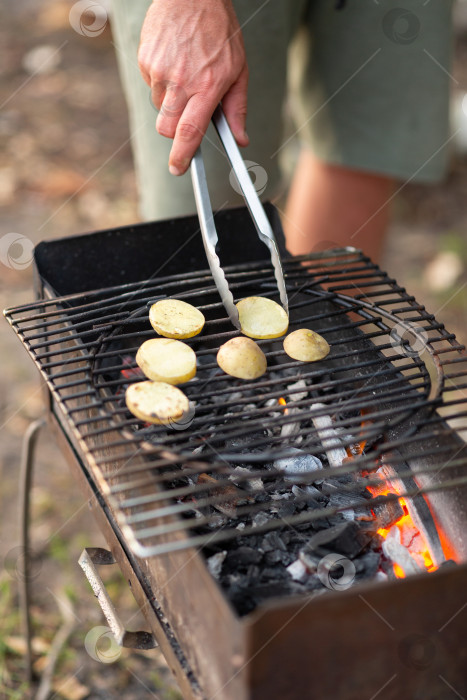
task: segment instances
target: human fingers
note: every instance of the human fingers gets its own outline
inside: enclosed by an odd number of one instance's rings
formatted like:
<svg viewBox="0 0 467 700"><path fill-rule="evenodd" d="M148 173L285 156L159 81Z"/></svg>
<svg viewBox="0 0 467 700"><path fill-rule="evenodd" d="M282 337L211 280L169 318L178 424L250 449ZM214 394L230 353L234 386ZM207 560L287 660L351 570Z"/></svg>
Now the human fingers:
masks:
<svg viewBox="0 0 467 700"><path fill-rule="evenodd" d="M233 134L238 144L243 147L248 145L249 139L246 130L247 100L248 74L248 69L246 63L244 68L235 82L226 93L222 99L222 106L226 117Z"/></svg>
<svg viewBox="0 0 467 700"><path fill-rule="evenodd" d="M177 175L181 175L186 172L191 160L200 144L209 124L213 112L218 101L210 102L198 94L190 98L183 113L178 122L171 151L169 158L169 169L172 174Z"/></svg>
<svg viewBox="0 0 467 700"><path fill-rule="evenodd" d="M159 84L158 91L159 104L157 106L160 111L156 121L156 128L159 134L166 137L174 138L179 121L186 107L188 100L187 93L183 87L167 80L164 84Z"/></svg>

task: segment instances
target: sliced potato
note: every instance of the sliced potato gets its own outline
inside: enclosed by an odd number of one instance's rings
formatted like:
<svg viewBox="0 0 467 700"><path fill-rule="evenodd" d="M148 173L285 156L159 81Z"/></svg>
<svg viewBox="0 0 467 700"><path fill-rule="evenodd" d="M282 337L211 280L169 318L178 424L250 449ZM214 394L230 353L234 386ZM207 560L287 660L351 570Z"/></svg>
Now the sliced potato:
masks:
<svg viewBox="0 0 467 700"><path fill-rule="evenodd" d="M166 338L155 338L145 341L140 347L136 355L136 361L139 367L149 379L166 382L173 385L186 382L193 378L196 373L196 355L192 348L186 344L178 340Z"/></svg>
<svg viewBox="0 0 467 700"><path fill-rule="evenodd" d="M235 337L223 344L220 348L217 354L217 361L220 368L226 373L234 377L247 380L255 379L261 376L265 373L267 366L267 361L265 355L257 344L249 338L243 337Z"/></svg>
<svg viewBox="0 0 467 700"><path fill-rule="evenodd" d="M200 311L190 304L181 300L173 299L165 299L157 302L151 306L149 316L150 323L156 332L167 338L176 338L180 339L189 338L199 334L204 326L205 320L204 316Z"/></svg>
<svg viewBox="0 0 467 700"><path fill-rule="evenodd" d="M287 332L289 320L286 312L279 304L268 298L262 297L249 297L242 300L236 304L238 310L241 330L244 334L252 338L259 339L264 339L280 337Z"/></svg>
<svg viewBox="0 0 467 700"><path fill-rule="evenodd" d="M132 384L127 388L125 398L128 409L138 418L143 421L155 424L167 424L180 420L189 410L189 403L188 399L182 391L176 387L164 382L144 381Z"/></svg>
<svg viewBox="0 0 467 700"><path fill-rule="evenodd" d="M283 343L284 351L293 359L305 362L311 362L323 359L327 356L330 351L330 347L326 340L319 334L309 329L304 328L294 331L285 337Z"/></svg>

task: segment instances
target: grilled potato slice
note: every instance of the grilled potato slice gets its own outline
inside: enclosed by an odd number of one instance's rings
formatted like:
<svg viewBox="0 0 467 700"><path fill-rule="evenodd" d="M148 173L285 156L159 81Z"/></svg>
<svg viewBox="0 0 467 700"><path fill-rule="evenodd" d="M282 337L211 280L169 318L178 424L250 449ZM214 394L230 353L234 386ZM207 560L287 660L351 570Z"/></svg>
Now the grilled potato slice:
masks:
<svg viewBox="0 0 467 700"><path fill-rule="evenodd" d="M284 351L293 359L305 362L311 362L320 360L326 357L330 351L330 347L326 340L319 334L309 329L303 328L292 332L284 339L283 343Z"/></svg>
<svg viewBox="0 0 467 700"><path fill-rule="evenodd" d="M283 335L287 332L289 320L286 312L279 304L268 298L262 297L249 297L242 300L236 304L238 311L242 334L243 333L253 339L263 339L276 338Z"/></svg>
<svg viewBox="0 0 467 700"><path fill-rule="evenodd" d="M167 338L181 339L193 337L201 332L205 322L205 317L200 311L190 304L181 300L173 299L165 299L157 302L151 306L149 316L150 323L156 332Z"/></svg>
<svg viewBox="0 0 467 700"><path fill-rule="evenodd" d="M174 385L187 382L196 375L196 355L192 348L186 344L178 340L166 338L154 338L146 341L140 346L136 355L136 361L139 367L150 380L161 381Z"/></svg>
<svg viewBox="0 0 467 700"><path fill-rule="evenodd" d="M220 368L226 373L234 377L247 380L255 379L261 376L265 373L267 366L267 361L265 355L257 344L249 338L243 337L235 337L223 344L220 348L217 354L217 361Z"/></svg>
<svg viewBox="0 0 467 700"><path fill-rule="evenodd" d="M189 410L189 400L182 391L176 387L164 382L144 381L132 384L127 388L125 396L126 404L131 413L141 420L150 423L162 425L179 421Z"/></svg>

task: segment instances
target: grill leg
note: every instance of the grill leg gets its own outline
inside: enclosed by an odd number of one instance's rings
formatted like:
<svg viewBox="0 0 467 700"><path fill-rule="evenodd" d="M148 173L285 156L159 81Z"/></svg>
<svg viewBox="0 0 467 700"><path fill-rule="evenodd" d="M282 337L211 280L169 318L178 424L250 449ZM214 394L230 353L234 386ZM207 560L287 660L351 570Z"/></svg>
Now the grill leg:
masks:
<svg viewBox="0 0 467 700"><path fill-rule="evenodd" d="M19 503L20 517L20 532L22 557L18 559L19 571L19 588L20 610L23 623L26 642L26 668L28 681L32 683L33 677L31 642L32 636L30 613L30 545L29 538L30 508L30 494L36 443L40 430L45 424L45 419L39 419L30 425L24 437L22 449L20 469L20 499Z"/></svg>

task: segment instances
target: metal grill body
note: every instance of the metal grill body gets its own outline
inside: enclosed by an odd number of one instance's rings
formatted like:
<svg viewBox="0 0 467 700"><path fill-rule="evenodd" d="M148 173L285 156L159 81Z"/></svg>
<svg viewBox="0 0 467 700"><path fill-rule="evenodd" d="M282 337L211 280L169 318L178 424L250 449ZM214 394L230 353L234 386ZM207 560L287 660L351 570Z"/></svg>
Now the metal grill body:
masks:
<svg viewBox="0 0 467 700"><path fill-rule="evenodd" d="M462 617L443 629L445 612L434 603L450 587L449 609L461 608L466 579L467 455L463 441L449 424L465 416L466 359L461 346L428 311L357 250L347 248L284 261L290 308L290 330L307 326L325 336L332 350L323 362L303 365L284 354L281 340L259 341L268 361L268 373L254 382L237 381L219 371L214 358L221 343L239 334L229 323L204 262L195 220L191 218L42 244L36 252L39 301L5 313L36 364L50 392L51 417L96 499L110 524L112 546L136 574L154 616L158 616L157 634L164 635L187 693L222 698L309 697L359 698L377 691L392 675L383 697L450 697L440 678L449 666L454 687L465 688L463 653L448 660L448 649L459 643ZM242 536L287 527L300 527L349 508L363 488L380 484L375 472L384 463L393 468L398 488L422 521L435 560L454 559L460 565L399 582L357 587L338 594L277 601L240 620L208 572L199 550L239 537L238 519L243 518ZM148 321L149 305L166 296L184 299L202 310L207 320L203 333L187 341L198 355L198 378L183 387L194 408L187 425L146 426L128 412L124 402L124 389L138 378L134 357L141 342L155 335ZM271 507L280 473L277 461L290 458L297 449L317 457L337 446L351 451L357 441L365 448L339 466L325 465L319 477L349 477L342 490L349 496L344 507L300 511L259 524L254 515ZM218 229L235 233L235 244L226 244L227 274L235 299L262 294L274 298L276 288L270 264L253 245L243 209L219 215ZM440 654L424 678L401 658L400 646L414 630L430 639L436 632ZM326 441L317 426L321 417L332 417L333 433ZM247 487L260 477L262 485L261 499L250 498ZM396 498L390 495L367 501L369 510ZM249 263L234 262L237 250L249 251ZM376 662L370 670L364 658L371 647ZM360 651L352 644L355 633L364 640ZM379 624L374 609L390 624ZM338 678L329 670L339 664Z"/></svg>

